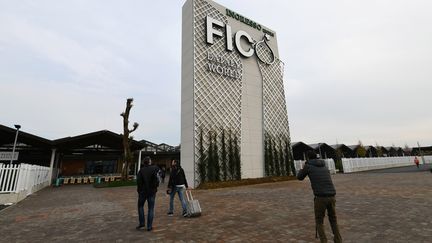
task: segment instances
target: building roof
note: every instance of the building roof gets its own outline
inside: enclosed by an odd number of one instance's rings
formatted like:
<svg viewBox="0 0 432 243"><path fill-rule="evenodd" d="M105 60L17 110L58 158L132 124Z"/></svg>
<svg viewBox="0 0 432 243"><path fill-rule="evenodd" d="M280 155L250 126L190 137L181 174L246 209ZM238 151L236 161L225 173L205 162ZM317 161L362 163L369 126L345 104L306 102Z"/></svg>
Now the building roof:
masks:
<svg viewBox="0 0 432 243"><path fill-rule="evenodd" d="M307 145L314 149L317 149L322 146L323 143L317 143L313 144L309 144Z"/></svg>
<svg viewBox="0 0 432 243"><path fill-rule="evenodd" d="M99 145L113 149L117 149L122 150L123 148L123 135L119 134L106 130L103 130L72 137L67 137L55 140L53 142L56 148L63 149L70 149L85 148L89 146L95 145ZM146 144L139 142L133 139L130 144L131 146L131 150L139 150L147 146Z"/></svg>
<svg viewBox="0 0 432 243"><path fill-rule="evenodd" d="M294 142L291 144L293 148L296 147L301 147L311 150L313 150L313 148L306 144L300 141L298 142Z"/></svg>
<svg viewBox="0 0 432 243"><path fill-rule="evenodd" d="M35 147L46 148L50 148L54 145L52 141L32 134L19 130L17 141L17 145L21 143ZM16 133L16 129L1 125L0 126L0 146L7 145L13 145L15 138Z"/></svg>
<svg viewBox="0 0 432 243"><path fill-rule="evenodd" d="M334 152L334 148L330 146L326 143L317 143L313 144L308 144L308 146L309 146L315 150L317 149L321 149L319 148L323 149L328 148L326 149L333 150Z"/></svg>
<svg viewBox="0 0 432 243"><path fill-rule="evenodd" d="M354 151L355 150L361 145L356 144L358 145L347 145L347 147Z"/></svg>
<svg viewBox="0 0 432 243"><path fill-rule="evenodd" d="M329 146L336 150L337 149L341 148L342 149L348 149L352 151L349 147L344 144L334 144Z"/></svg>

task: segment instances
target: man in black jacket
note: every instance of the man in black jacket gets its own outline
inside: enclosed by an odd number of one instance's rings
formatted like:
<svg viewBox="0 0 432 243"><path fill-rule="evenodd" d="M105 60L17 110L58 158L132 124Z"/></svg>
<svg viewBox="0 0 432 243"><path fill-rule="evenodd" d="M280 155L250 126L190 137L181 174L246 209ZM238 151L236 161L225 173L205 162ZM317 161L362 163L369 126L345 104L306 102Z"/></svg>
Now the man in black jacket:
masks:
<svg viewBox="0 0 432 243"><path fill-rule="evenodd" d="M309 176L313 192L315 196L314 201L314 206L316 229L318 232L321 242L327 242L323 224L326 210L327 210L329 219L334 236L334 242L342 242L342 241L337 222L335 207L336 200L335 199L336 192L328 169L326 168L324 160L318 159L316 153L310 150L307 154L308 159L303 168L298 172L297 177L299 180L303 180L307 176Z"/></svg>
<svg viewBox="0 0 432 243"><path fill-rule="evenodd" d="M187 210L186 206L185 195L184 196L185 191L188 187L188 185L183 168L181 168L181 167L177 160L172 160L172 163L171 172L168 184L168 190L170 193L170 200L168 216L173 216L174 204L174 197L177 192L182 206L183 211L182 214L185 217L187 217Z"/></svg>
<svg viewBox="0 0 432 243"><path fill-rule="evenodd" d="M151 231L154 214L155 199L158 185L159 185L159 181L157 175L158 167L154 165L151 165L151 161L150 157L145 157L143 161L143 166L140 170L137 175L137 190L139 198L138 199L138 205L139 225L135 228L140 229L145 227L145 223L144 206L146 200L148 204L147 227L147 231Z"/></svg>

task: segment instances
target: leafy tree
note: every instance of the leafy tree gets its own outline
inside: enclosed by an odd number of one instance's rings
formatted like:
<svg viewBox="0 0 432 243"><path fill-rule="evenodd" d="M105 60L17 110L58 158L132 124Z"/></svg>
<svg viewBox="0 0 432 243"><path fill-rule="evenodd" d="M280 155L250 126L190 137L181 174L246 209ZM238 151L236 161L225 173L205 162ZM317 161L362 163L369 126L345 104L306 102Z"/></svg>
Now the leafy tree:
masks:
<svg viewBox="0 0 432 243"><path fill-rule="evenodd" d="M289 158L290 162L290 166L293 176L296 176L296 171L294 161L294 159L291 148L290 149L289 156L290 160Z"/></svg>
<svg viewBox="0 0 432 243"><path fill-rule="evenodd" d="M404 156L408 156L407 155L409 156L411 154L412 150L408 145L409 144L405 144L403 152L404 152Z"/></svg>
<svg viewBox="0 0 432 243"><path fill-rule="evenodd" d="M271 137L270 136L269 143L269 173L270 171L269 176L273 176L274 174L274 159L273 146L273 142Z"/></svg>
<svg viewBox="0 0 432 243"><path fill-rule="evenodd" d="M294 175L296 175L295 169L293 163L294 163L291 156L292 156L290 146L289 140L286 137L285 139L285 163L287 175L291 174L290 173L290 172ZM292 162L292 166L291 164Z"/></svg>
<svg viewBox="0 0 432 243"><path fill-rule="evenodd" d="M274 141L273 148L273 157L275 169L274 174L276 176L280 176L280 167L279 158L278 149L276 145L276 141Z"/></svg>
<svg viewBox="0 0 432 243"><path fill-rule="evenodd" d="M132 133L138 128L139 124L135 122L133 125L132 129L129 129L129 119L130 111L133 106L133 98L128 98L126 104L126 110L119 115L123 117L123 143L124 157L124 161L122 167L122 179L123 181L128 180L128 176L129 168L132 163L132 155L130 147L130 142L133 138L129 135Z"/></svg>
<svg viewBox="0 0 432 243"><path fill-rule="evenodd" d="M383 157L383 152L382 147L377 144L376 143L377 157Z"/></svg>
<svg viewBox="0 0 432 243"><path fill-rule="evenodd" d="M343 154L342 150L339 148L337 148L335 153L336 153L335 161L335 165L336 169L337 169L341 172L343 172L342 160Z"/></svg>
<svg viewBox="0 0 432 243"><path fill-rule="evenodd" d="M234 152L235 170L235 179L240 180L241 178L241 166L240 151L237 136L235 136L234 139Z"/></svg>
<svg viewBox="0 0 432 243"><path fill-rule="evenodd" d="M215 181L220 181L220 169L219 158L219 154L217 142L217 135L216 131L213 135L213 147L214 145L213 152L213 163L215 174Z"/></svg>
<svg viewBox="0 0 432 243"><path fill-rule="evenodd" d="M207 158L208 158L207 170L208 180L212 182L215 181L215 177L214 156L214 149L212 135L212 131L209 131L208 135L209 137L209 145L208 154Z"/></svg>
<svg viewBox="0 0 432 243"><path fill-rule="evenodd" d="M221 143L222 148L221 155L222 178L225 182L227 179L227 172L228 174L227 167L227 153L226 149L225 134L225 130L223 129L222 128Z"/></svg>
<svg viewBox="0 0 432 243"><path fill-rule="evenodd" d="M265 159L264 163L265 169L265 174L266 176L270 176L270 170L269 153L269 141L267 133L265 136L264 145Z"/></svg>
<svg viewBox="0 0 432 243"><path fill-rule="evenodd" d="M361 141L359 140L358 144L357 153L358 157L366 157L366 154L367 152Z"/></svg>
<svg viewBox="0 0 432 243"><path fill-rule="evenodd" d="M279 137L279 153L280 169L280 176L284 176L287 175L285 168L284 151L282 144L282 141Z"/></svg>
<svg viewBox="0 0 432 243"><path fill-rule="evenodd" d="M199 143L199 155L200 157L198 163L198 175L199 173L201 183L205 182L206 180L206 174L207 170L206 161L206 157L204 149L203 138L203 132L201 128L200 132Z"/></svg>
<svg viewBox="0 0 432 243"><path fill-rule="evenodd" d="M236 179L235 178L235 165L234 150L233 143L232 132L233 131L229 130L229 138L228 155L228 160L229 178L232 180Z"/></svg>

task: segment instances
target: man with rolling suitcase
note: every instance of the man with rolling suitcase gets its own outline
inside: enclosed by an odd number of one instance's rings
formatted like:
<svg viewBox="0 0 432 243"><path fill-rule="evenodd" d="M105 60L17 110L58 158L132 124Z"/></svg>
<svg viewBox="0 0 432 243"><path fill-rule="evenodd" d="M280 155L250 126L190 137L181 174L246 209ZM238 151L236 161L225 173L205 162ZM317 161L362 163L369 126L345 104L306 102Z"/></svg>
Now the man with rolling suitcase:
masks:
<svg viewBox="0 0 432 243"><path fill-rule="evenodd" d="M182 215L185 217L189 216L188 215L187 210L187 206L185 198L185 191L188 187L188 185L183 168L182 168L177 160L172 160L172 165L170 177L169 179L167 193L171 194L170 195L170 200L169 207L168 216L173 216L174 206L174 198L176 194L178 194L182 207L183 210Z"/></svg>

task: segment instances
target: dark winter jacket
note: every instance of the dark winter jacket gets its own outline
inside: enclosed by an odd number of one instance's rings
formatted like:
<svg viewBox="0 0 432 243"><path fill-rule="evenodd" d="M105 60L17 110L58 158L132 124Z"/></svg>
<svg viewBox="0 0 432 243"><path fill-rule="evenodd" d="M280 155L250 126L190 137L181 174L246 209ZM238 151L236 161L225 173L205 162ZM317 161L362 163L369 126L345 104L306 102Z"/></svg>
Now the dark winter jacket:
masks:
<svg viewBox="0 0 432 243"><path fill-rule="evenodd" d="M158 168L157 166L153 165L144 165L140 170L137 175L137 191L138 193L142 193L147 196L149 196L153 195L157 192L157 188L159 185L159 181L157 176Z"/></svg>
<svg viewBox="0 0 432 243"><path fill-rule="evenodd" d="M168 188L173 188L177 185L185 185L187 189L188 187L188 186L184 171L181 167L177 166L175 168L174 166L171 172L168 184Z"/></svg>
<svg viewBox="0 0 432 243"><path fill-rule="evenodd" d="M315 159L317 160L311 160L306 162L304 168L298 172L297 177L299 180L303 180L308 175L311 182L311 185L314 195L320 197L327 197L334 196L336 193L329 171L325 165L325 160Z"/></svg>

